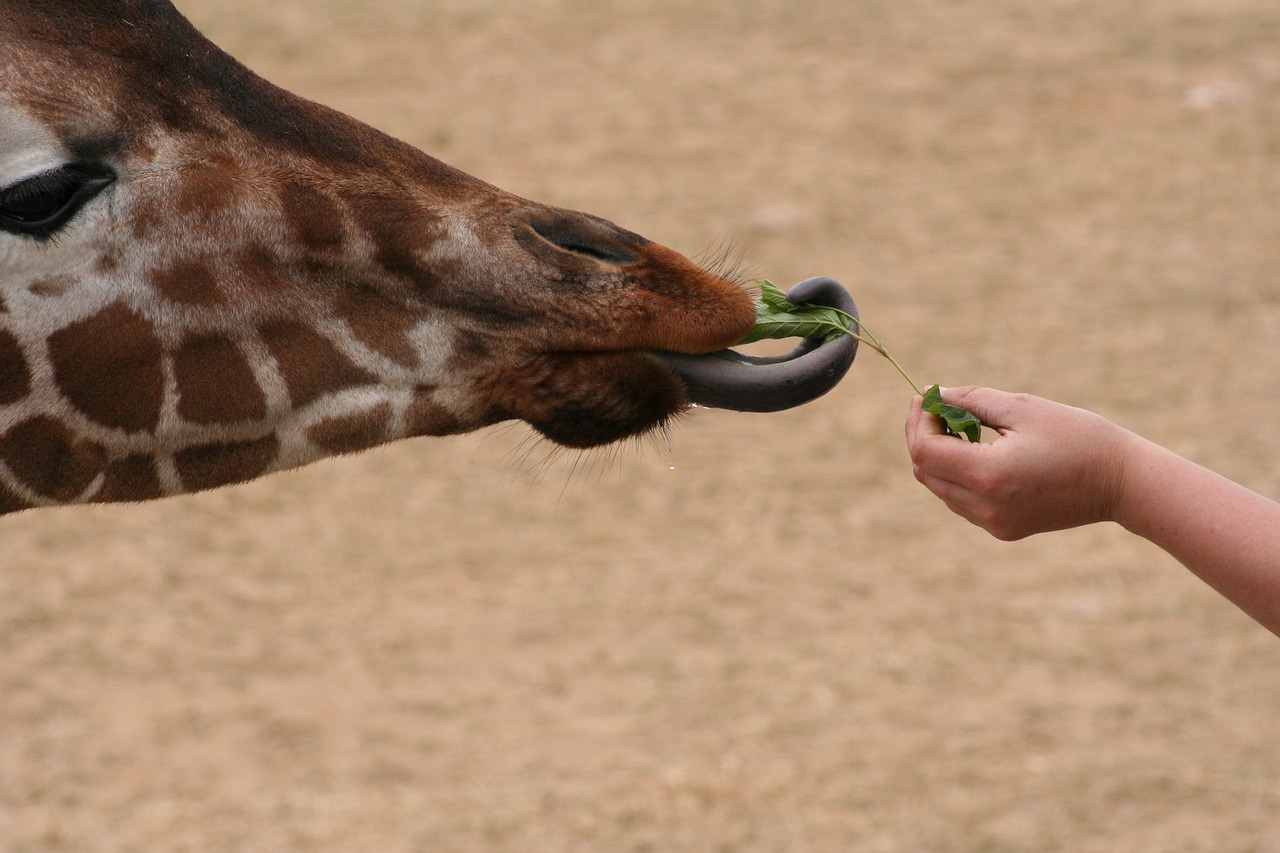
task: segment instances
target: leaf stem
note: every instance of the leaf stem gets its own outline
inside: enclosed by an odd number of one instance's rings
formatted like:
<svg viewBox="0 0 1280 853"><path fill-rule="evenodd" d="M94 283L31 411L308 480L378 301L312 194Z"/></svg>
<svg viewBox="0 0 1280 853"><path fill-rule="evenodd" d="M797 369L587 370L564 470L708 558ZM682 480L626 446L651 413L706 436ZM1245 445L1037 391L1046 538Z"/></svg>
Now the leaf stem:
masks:
<svg viewBox="0 0 1280 853"><path fill-rule="evenodd" d="M837 308L830 308L835 312L845 317L852 326L844 331L859 341L865 343L889 361L890 363L908 383L918 395L923 396L924 392L886 348L882 343L860 319L848 313ZM852 331L855 325L858 331Z"/></svg>
<svg viewBox="0 0 1280 853"><path fill-rule="evenodd" d="M942 402L938 386L934 385L926 392L916 383L873 332L858 318L838 308L807 303L800 305L790 303L783 292L770 282L760 281L761 295L757 303L757 329L764 332L757 337L748 336L746 342L771 337L806 336L832 340L828 328L839 334L846 334L867 345L887 359L921 398L923 410L942 418L944 431L952 435L964 435L971 442L980 442L982 425L979 418L967 409Z"/></svg>

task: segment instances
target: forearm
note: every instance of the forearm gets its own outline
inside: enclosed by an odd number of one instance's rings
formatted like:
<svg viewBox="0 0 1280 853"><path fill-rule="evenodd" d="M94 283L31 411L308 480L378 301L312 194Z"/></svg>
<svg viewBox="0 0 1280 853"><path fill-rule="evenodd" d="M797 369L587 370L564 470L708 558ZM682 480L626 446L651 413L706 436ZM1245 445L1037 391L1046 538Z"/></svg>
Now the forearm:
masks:
<svg viewBox="0 0 1280 853"><path fill-rule="evenodd" d="M1137 438L1127 456L1115 518L1125 528L1159 546L1268 629L1280 636L1280 504L1252 491L1151 442Z"/></svg>

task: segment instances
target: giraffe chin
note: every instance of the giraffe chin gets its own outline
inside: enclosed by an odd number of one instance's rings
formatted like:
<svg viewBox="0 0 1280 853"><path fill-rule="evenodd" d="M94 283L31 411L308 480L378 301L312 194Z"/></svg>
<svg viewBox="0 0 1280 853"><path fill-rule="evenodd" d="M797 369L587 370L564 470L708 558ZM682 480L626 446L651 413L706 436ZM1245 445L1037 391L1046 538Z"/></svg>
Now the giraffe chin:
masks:
<svg viewBox="0 0 1280 853"><path fill-rule="evenodd" d="M523 420L543 436L563 446L583 449L601 446L650 432L687 408L690 402L683 384L662 361L650 354L631 352L598 353L547 353L495 382L492 391L496 404L509 418Z"/></svg>
<svg viewBox="0 0 1280 853"><path fill-rule="evenodd" d="M727 349L704 355L655 353L683 381L690 401L700 405L746 412L774 412L799 406L827 393L841 380L853 363L857 350L857 340L850 335L831 341L805 339L789 353L772 357L751 356ZM792 304L811 303L835 307L857 318L857 308L850 294L836 280L820 277L805 280L792 287L787 295Z"/></svg>

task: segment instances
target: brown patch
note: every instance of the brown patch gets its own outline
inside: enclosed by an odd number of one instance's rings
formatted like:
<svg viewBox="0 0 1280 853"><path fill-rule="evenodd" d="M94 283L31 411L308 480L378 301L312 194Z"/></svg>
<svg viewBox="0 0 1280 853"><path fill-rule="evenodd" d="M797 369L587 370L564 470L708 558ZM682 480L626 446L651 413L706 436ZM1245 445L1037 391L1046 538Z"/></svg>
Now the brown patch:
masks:
<svg viewBox="0 0 1280 853"><path fill-rule="evenodd" d="M35 295L43 297L57 297L66 293L78 284L78 280L72 276L64 274L37 280L28 285L28 291Z"/></svg>
<svg viewBox="0 0 1280 853"><path fill-rule="evenodd" d="M163 378L160 343L150 324L123 304L117 303L89 318L66 327L49 338L48 346L56 380L65 396L82 412L103 425L133 431L153 431L158 423L163 395Z"/></svg>
<svg viewBox="0 0 1280 853"><path fill-rule="evenodd" d="M330 252L341 248L345 237L342 225L343 217L334 201L322 192L308 185L292 182L285 184L281 191L281 201L286 219L296 239L310 252Z"/></svg>
<svg viewBox="0 0 1280 853"><path fill-rule="evenodd" d="M392 409L388 403L382 403L365 412L322 421L308 430L307 437L316 446L330 454L352 453L372 447L387 440L388 430Z"/></svg>
<svg viewBox="0 0 1280 853"><path fill-rule="evenodd" d="M468 430L463 421L433 398L433 389L428 387L418 388L408 412L408 420L407 431L409 435L418 436L432 435L437 436L454 434Z"/></svg>
<svg viewBox="0 0 1280 853"><path fill-rule="evenodd" d="M277 457L280 444L274 434L258 440L192 447L177 453L174 460L185 490L193 492L254 479L266 473Z"/></svg>
<svg viewBox="0 0 1280 853"><path fill-rule="evenodd" d="M99 274L108 275L116 272L119 267L119 256L116 250L112 249L99 256L95 264L95 269Z"/></svg>
<svg viewBox="0 0 1280 853"><path fill-rule="evenodd" d="M15 475L32 490L43 496L60 501L70 501L83 493L102 469L106 461L104 449L91 443L81 441L57 420L44 416L38 416L17 424L0 437L0 457Z"/></svg>
<svg viewBox="0 0 1280 853"><path fill-rule="evenodd" d="M0 484L0 515L6 514L19 511L23 509L31 508L34 505L26 501L13 494Z"/></svg>
<svg viewBox="0 0 1280 853"><path fill-rule="evenodd" d="M376 246L376 260L386 271L394 275L409 277L421 286L429 285L429 277L421 258L421 252L431 247L442 235L439 218L407 198L388 194L369 194L352 199L352 210L357 221Z"/></svg>
<svg viewBox="0 0 1280 853"><path fill-rule="evenodd" d="M16 338L9 332L0 330L0 404L10 404L26 398L31 389L31 375L20 346Z"/></svg>
<svg viewBox="0 0 1280 853"><path fill-rule="evenodd" d="M7 301L4 295L0 292L0 313L8 313Z"/></svg>
<svg viewBox="0 0 1280 853"><path fill-rule="evenodd" d="M144 199L135 205L130 218L131 231L135 239L144 240L154 233L163 229L169 217L166 215L166 211L161 200L148 200Z"/></svg>
<svg viewBox="0 0 1280 853"><path fill-rule="evenodd" d="M176 201L177 212L184 216L198 215L207 218L235 205L240 198L243 181L239 167L232 160L214 155L208 160L185 170Z"/></svg>
<svg viewBox="0 0 1280 853"><path fill-rule="evenodd" d="M242 277L251 283L253 287L260 289L264 286L276 286L286 280L285 271L276 253L266 246L259 244L253 244L243 249L236 254L235 262Z"/></svg>
<svg viewBox="0 0 1280 853"><path fill-rule="evenodd" d="M260 420L265 417L267 409L266 398L243 353L235 342L219 337L203 337L186 340L174 355L174 366L179 394L178 413L185 421L200 424L227 423L248 420Z"/></svg>
<svg viewBox="0 0 1280 853"><path fill-rule="evenodd" d="M221 301L217 279L212 269L214 259L211 257L200 260L187 260L181 261L167 268L153 271L150 277L151 284L163 297L176 302L195 305L204 305L215 304Z"/></svg>
<svg viewBox="0 0 1280 853"><path fill-rule="evenodd" d="M471 329L462 328L455 330L451 338L452 347L449 363L452 368L464 368L469 364L477 362L489 357L494 348L494 334Z"/></svg>
<svg viewBox="0 0 1280 853"><path fill-rule="evenodd" d="M105 481L102 489L94 499L100 502L143 501L161 497L163 493L156 471L154 459L148 455L133 455L112 462L107 466Z"/></svg>
<svg viewBox="0 0 1280 853"><path fill-rule="evenodd" d="M277 362L280 371L287 384L293 405L300 408L323 395L356 385L376 384L377 378L353 363L336 348L334 344L311 327L298 323L285 321L261 328L262 339Z"/></svg>
<svg viewBox="0 0 1280 853"><path fill-rule="evenodd" d="M369 287L352 286L345 290L337 308L343 315L354 334L368 347L402 365L411 367L418 364L418 351L410 341L409 334L418 320L407 306Z"/></svg>

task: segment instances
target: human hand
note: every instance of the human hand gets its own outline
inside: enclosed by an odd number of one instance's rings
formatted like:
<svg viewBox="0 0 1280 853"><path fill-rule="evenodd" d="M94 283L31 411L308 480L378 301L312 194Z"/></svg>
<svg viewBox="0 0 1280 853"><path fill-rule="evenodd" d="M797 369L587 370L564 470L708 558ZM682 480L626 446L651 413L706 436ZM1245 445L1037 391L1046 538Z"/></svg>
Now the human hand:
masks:
<svg viewBox="0 0 1280 853"><path fill-rule="evenodd" d="M1137 437L1095 413L1025 394L1014 394L987 388L969 387L942 390L944 401L969 409L1000 435L990 443L972 444L945 434L940 419L921 410L921 397L913 398L906 425L907 442L916 478L956 513L1000 539L1010 541L1039 533L1113 519L1119 502L1125 462Z"/></svg>

